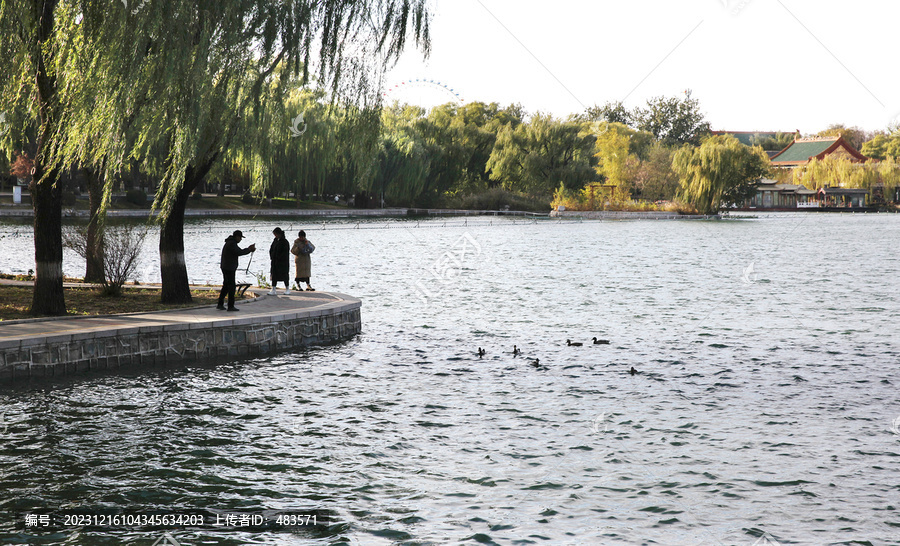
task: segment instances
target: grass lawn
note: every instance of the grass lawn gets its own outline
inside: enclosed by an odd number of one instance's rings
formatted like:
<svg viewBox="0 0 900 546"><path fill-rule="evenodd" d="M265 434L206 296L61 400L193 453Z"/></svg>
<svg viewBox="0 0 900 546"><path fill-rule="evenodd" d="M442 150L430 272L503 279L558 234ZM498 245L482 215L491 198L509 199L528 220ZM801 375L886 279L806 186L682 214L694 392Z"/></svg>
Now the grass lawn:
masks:
<svg viewBox="0 0 900 546"><path fill-rule="evenodd" d="M99 289L79 288L65 288L65 300L69 315L101 315L142 312L193 307L217 303L218 290L192 290L193 303L185 305L164 304L160 303L160 289L135 288L125 286L121 296L117 297L102 296ZM0 285L0 321L33 318L28 312L32 300L33 288L28 286L20 286Z"/></svg>

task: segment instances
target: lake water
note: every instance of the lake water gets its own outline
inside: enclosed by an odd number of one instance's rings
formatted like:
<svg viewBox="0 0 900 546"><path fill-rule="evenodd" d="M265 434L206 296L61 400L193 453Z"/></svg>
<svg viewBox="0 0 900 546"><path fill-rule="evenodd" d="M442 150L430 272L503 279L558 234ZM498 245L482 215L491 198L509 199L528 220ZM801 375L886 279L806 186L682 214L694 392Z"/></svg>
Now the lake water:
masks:
<svg viewBox="0 0 900 546"><path fill-rule="evenodd" d="M897 325L900 320L900 215L783 214L761 218L700 221L530 222L489 217L419 221L335 221L317 224L259 219L191 222L186 231L189 274L194 282L219 282L218 257L225 236L237 228L259 246L249 271L265 271L272 228L280 224L292 239L302 227L314 243L313 286L362 298L363 334L345 343L260 359L75 379L0 391L0 485L0 543L50 544L249 544L737 544L900 544L900 342ZM25 514L71 511L250 516L266 509L318 515L317 527L256 529L233 526L24 527ZM32 267L29 228L6 222L0 272L25 271ZM149 239L140 276L146 281L157 279L156 239ZM80 275L84 264L67 256L64 272ZM611 344L592 345L595 335Z"/></svg>

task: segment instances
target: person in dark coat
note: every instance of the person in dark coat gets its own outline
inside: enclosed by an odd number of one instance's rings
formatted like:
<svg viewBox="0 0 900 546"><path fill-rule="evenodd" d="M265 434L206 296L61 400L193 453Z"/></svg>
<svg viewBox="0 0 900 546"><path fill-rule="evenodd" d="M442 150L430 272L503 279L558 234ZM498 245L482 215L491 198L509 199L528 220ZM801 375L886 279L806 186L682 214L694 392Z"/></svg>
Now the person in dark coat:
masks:
<svg viewBox="0 0 900 546"><path fill-rule="evenodd" d="M283 231L280 227L276 227L273 231L275 238L270 246L269 253L271 262L270 273L272 288L268 295L276 295L276 289L278 281L285 284L285 295L290 295L290 244L287 240Z"/></svg>
<svg viewBox="0 0 900 546"><path fill-rule="evenodd" d="M222 310L227 310L224 305L226 294L228 298L228 304L227 311L238 311L234 304L236 287L235 273L238 266L239 257L254 252L256 248L254 243L244 249L239 248L239 244L243 237L241 230L237 230L225 240L225 244L222 251L220 265L223 275L223 285L219 295L217 309Z"/></svg>

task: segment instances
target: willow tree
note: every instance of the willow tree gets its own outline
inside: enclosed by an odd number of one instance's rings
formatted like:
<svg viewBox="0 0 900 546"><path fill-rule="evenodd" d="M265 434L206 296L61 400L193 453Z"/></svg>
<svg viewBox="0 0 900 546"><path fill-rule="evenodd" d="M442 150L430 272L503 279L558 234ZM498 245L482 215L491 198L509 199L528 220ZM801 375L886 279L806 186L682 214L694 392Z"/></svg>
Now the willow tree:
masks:
<svg viewBox="0 0 900 546"><path fill-rule="evenodd" d="M369 189L374 170L374 164L381 132L380 109L375 102L356 104L345 100L339 103L329 100L323 90L298 88L288 93L284 101L266 101L272 106L267 113L269 128L267 138L259 140L244 140L234 147L230 156L251 174L255 194L272 196L293 191L299 202L306 194L349 193Z"/></svg>
<svg viewBox="0 0 900 546"><path fill-rule="evenodd" d="M403 203L409 206L415 206L421 197L429 191L431 160L421 130L421 122L425 115L425 110L420 107L407 105L401 106L396 104L383 111L383 129L377 161L377 168L374 180L374 188L380 195L395 203Z"/></svg>
<svg viewBox="0 0 900 546"><path fill-rule="evenodd" d="M547 115L537 114L528 122L515 126L507 125L500 130L486 167L491 173L491 179L502 183L506 189L515 190L538 196L549 196L560 183L570 189L579 189L594 177L594 143L595 137L586 130L586 122L570 119L563 122Z"/></svg>
<svg viewBox="0 0 900 546"><path fill-rule="evenodd" d="M723 206L741 203L755 192L755 183L769 171L769 162L766 154L758 147L751 148L744 145L731 135L717 135L705 138L699 147L686 145L677 151L673 158L672 168L679 176L681 185L679 197L695 206L703 214L714 214Z"/></svg>
<svg viewBox="0 0 900 546"><path fill-rule="evenodd" d="M262 141L271 133L265 101L282 100L298 78L302 83L315 78L337 96L350 92L340 71L344 48L350 46L381 52L386 63L397 58L409 37L428 50L428 16L424 0L314 1L289 0L175 0L167 2L144 2L131 9L117 10L104 5L121 26L111 30L112 19L104 29L91 24L83 37L94 59L86 73L100 93L106 93L104 101L89 100L87 93L73 107L73 127L108 127L108 138L95 142L96 130L82 129L65 148L87 156L114 174L129 157L145 164L156 146L167 150L154 205L161 226L159 245L163 302L187 302L191 300L184 254L183 221L188 198L237 139ZM86 12L95 4L87 1Z"/></svg>
<svg viewBox="0 0 900 546"><path fill-rule="evenodd" d="M860 149L861 153L871 158L881 160L889 158L900 159L900 130L896 130L890 134L881 133L876 135L870 140L864 143Z"/></svg>
<svg viewBox="0 0 900 546"><path fill-rule="evenodd" d="M12 134L6 144L22 137L22 127L30 121L37 126L31 193L34 215L35 275L31 314L60 315L66 312L63 290L61 221L62 208L61 191L58 183L60 170L50 159L54 135L61 129L59 124L61 109L60 88L65 85L66 77L58 71L61 50L56 45L59 29L58 10L60 2L56 0L1 0L0 5L0 51L3 61L0 65L0 84L3 90L4 112L8 109L26 113L20 122L8 128Z"/></svg>
<svg viewBox="0 0 900 546"><path fill-rule="evenodd" d="M793 170L793 181L810 189L817 190L827 186L862 189L868 190L873 199L877 199L878 192L881 192L882 198L888 201L893 201L897 187L900 186L900 166L893 158L889 157L883 161L870 160L864 163L852 163L849 159L832 156L828 156L821 160L813 159L805 165Z"/></svg>

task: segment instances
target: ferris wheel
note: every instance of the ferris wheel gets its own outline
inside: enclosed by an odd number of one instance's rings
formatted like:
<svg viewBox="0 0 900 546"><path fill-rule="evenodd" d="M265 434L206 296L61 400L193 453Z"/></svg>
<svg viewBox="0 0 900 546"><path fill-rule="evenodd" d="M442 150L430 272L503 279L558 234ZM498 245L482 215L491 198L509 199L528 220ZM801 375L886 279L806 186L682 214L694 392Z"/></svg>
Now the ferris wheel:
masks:
<svg viewBox="0 0 900 546"><path fill-rule="evenodd" d="M441 81L431 79L417 78L402 81L386 89L383 93L383 98L387 101L395 101L431 107L449 102L461 104L465 102L457 91Z"/></svg>

